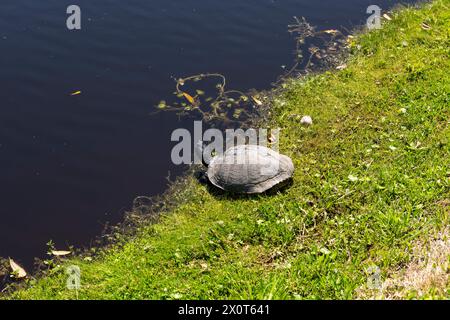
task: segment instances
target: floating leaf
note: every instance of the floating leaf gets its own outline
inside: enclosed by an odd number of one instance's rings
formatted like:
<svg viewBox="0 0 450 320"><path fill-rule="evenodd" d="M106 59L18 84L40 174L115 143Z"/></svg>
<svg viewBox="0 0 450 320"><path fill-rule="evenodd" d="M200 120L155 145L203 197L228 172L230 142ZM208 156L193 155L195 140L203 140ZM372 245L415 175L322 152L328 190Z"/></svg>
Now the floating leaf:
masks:
<svg viewBox="0 0 450 320"><path fill-rule="evenodd" d="M54 250L50 252L55 256L65 256L71 254L71 251L67 251L61 250L62 251L57 250Z"/></svg>
<svg viewBox="0 0 450 320"><path fill-rule="evenodd" d="M195 100L192 96L187 93L183 92L183 95L186 99L187 100L192 104L194 105L195 104Z"/></svg>
<svg viewBox="0 0 450 320"><path fill-rule="evenodd" d="M72 93L71 92L71 96L74 96L79 95L83 92L79 91L76 91Z"/></svg>
<svg viewBox="0 0 450 320"><path fill-rule="evenodd" d="M329 34L333 34L333 35L338 33L339 31L335 29L328 29L330 30L326 30L322 32Z"/></svg>
<svg viewBox="0 0 450 320"><path fill-rule="evenodd" d="M27 276L27 272L18 264L12 259L9 259L10 266L14 274L14 277L19 278L19 279L23 278Z"/></svg>
<svg viewBox="0 0 450 320"><path fill-rule="evenodd" d="M167 101L162 100L158 105L157 107L160 109L163 109L167 107L166 102Z"/></svg>
<svg viewBox="0 0 450 320"><path fill-rule="evenodd" d="M205 92L201 90L196 90L197 95L201 96L205 94Z"/></svg>

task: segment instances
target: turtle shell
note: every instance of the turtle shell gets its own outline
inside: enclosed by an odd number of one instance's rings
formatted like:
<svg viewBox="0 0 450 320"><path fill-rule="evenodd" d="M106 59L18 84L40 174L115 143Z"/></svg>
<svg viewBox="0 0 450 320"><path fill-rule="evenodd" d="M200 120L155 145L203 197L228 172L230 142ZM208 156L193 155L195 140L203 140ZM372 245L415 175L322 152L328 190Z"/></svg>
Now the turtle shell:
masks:
<svg viewBox="0 0 450 320"><path fill-rule="evenodd" d="M249 145L240 145L229 149L222 155L217 156L212 159L209 165L207 173L210 182L217 187L226 191L251 194L260 193L264 192L292 177L294 170L294 166L291 159L272 150L263 146Z"/></svg>

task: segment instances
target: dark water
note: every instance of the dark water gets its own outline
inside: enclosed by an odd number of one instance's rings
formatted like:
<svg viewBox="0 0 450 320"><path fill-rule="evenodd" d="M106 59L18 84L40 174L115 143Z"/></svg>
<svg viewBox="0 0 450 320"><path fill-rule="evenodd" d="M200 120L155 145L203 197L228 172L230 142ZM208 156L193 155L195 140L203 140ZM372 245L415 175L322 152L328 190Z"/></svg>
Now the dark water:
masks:
<svg viewBox="0 0 450 320"><path fill-rule="evenodd" d="M363 23L367 17L365 11L371 0L322 1L302 0L92 0L81 1L45 0L0 0L0 256L11 257L29 267L35 256L44 257L47 243L51 238L61 250L69 245L85 246L102 231L105 222L118 223L136 195L154 195L164 191L169 171L173 177L181 171L170 162L170 134L176 127L192 128L192 120L180 120L173 114L150 115L154 105L171 94L174 88L173 76L177 77L206 72L220 72L226 76L231 87L245 91L250 88L265 89L282 73L281 65L291 65L294 41L287 31L287 25L293 21L292 16L303 16L320 28L350 28ZM82 31L68 31L66 27L66 7L72 4L80 5L82 12ZM377 0L376 4L386 10L398 1ZM71 92L82 90L82 95L70 96Z"/></svg>

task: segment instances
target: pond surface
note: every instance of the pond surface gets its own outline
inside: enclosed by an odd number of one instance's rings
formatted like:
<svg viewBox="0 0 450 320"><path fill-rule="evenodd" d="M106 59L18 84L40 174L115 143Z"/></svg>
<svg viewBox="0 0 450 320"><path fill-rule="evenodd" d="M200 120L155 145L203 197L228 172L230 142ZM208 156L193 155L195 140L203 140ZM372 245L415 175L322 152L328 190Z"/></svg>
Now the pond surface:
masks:
<svg viewBox="0 0 450 320"><path fill-rule="evenodd" d="M158 195L166 189L168 175L175 176L184 169L171 164L170 151L173 145L170 141L171 132L178 127L192 128L192 119L181 119L170 113L151 114L159 101L171 95L174 90L174 78L207 72L218 72L226 76L230 87L244 91L251 88L267 89L293 60L294 40L287 31L287 25L293 22L293 16L303 16L320 29L350 28L364 23L367 17L366 8L374 2L370 0L138 0L78 0L0 0L0 256L12 258L30 268L35 257L46 257L46 243L51 239L60 250L70 245L88 246L102 231L106 222L118 223L136 195ZM72 4L80 5L82 12L82 31L69 31L66 27L66 8ZM376 0L376 4L386 10L399 1ZM82 91L80 95L70 96L74 91Z"/></svg>

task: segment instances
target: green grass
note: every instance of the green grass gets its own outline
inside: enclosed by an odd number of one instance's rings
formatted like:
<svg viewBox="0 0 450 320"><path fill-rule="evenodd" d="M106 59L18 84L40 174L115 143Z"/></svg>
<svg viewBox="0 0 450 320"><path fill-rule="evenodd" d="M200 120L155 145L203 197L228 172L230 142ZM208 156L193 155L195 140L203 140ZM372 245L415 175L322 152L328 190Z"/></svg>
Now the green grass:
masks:
<svg viewBox="0 0 450 320"><path fill-rule="evenodd" d="M60 262L42 278L29 281L27 288L16 291L8 298L23 299L76 299L112 299L346 299L359 297L358 292L367 282L367 268L377 265L386 279L411 262L415 243L425 243L434 235L449 225L450 171L450 37L450 0L437 0L418 9L408 8L392 14L392 21L385 22L382 29L356 36L351 46L352 52L345 70L328 72L303 79L288 81L274 99L270 127L281 127L281 151L292 157L296 167L294 184L286 190L270 196L237 197L215 194L192 178L185 180L185 187L176 194L181 203L164 214L157 224L141 224L136 234L100 252L93 260L79 257ZM79 265L82 273L82 289L77 293L66 289L66 265ZM431 287L425 292L407 291L407 297L448 298L448 288ZM314 126L302 127L296 115L306 114L313 116ZM421 27L422 21L431 26L429 31Z"/></svg>

